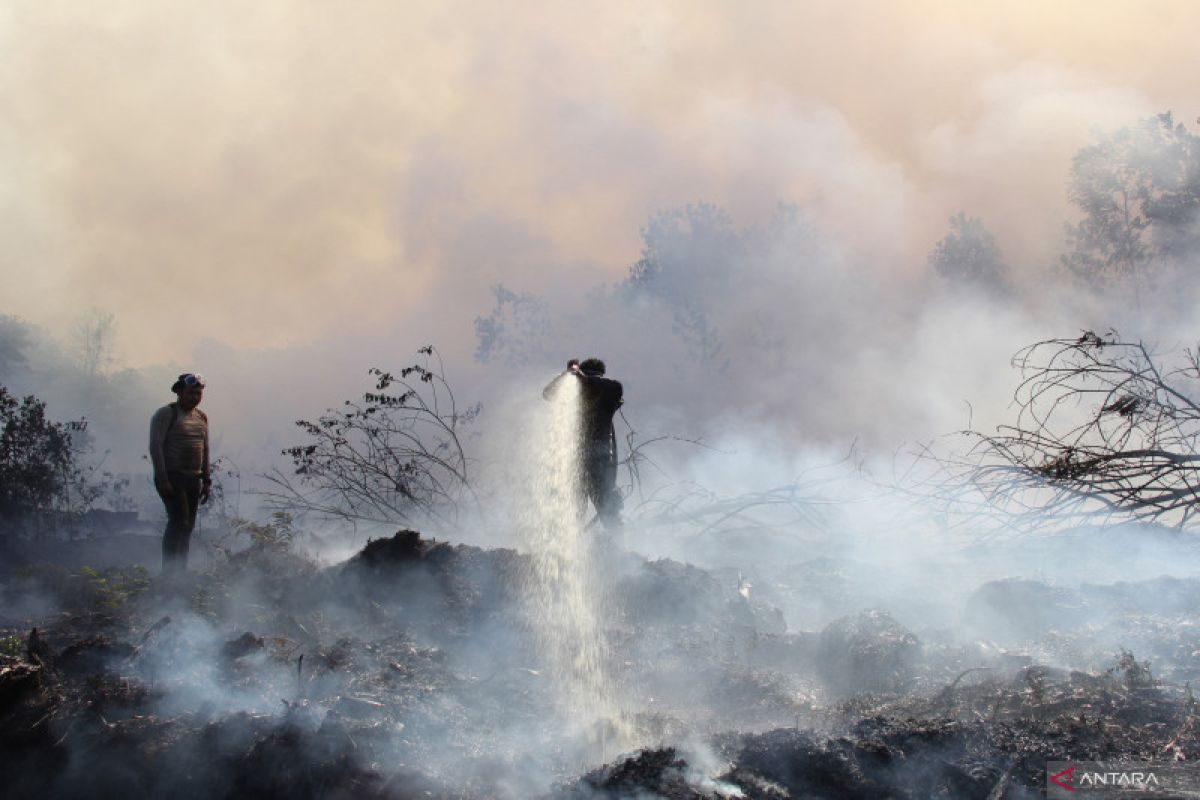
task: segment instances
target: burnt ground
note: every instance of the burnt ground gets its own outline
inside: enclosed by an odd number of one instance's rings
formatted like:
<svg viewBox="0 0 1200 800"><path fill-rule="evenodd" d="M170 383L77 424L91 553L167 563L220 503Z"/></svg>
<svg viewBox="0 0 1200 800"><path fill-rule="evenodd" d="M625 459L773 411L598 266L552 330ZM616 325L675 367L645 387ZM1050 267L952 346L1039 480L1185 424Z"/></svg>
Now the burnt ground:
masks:
<svg viewBox="0 0 1200 800"><path fill-rule="evenodd" d="M1042 796L1047 760L1190 760L1200 753L1191 684L1200 672L1200 634L1193 622L1200 581L1165 578L1066 591L1033 581L999 581L980 586L965 603L963 617L996 633L987 641L961 640L935 629L910 629L884 611L869 608L834 620L818 631L789 631L780 612L711 573L679 562L620 556L610 603L611 675L621 694L634 747L595 727L561 725L559 697L522 604L529 563L519 553L434 542L407 531L371 543L345 563L323 569L282 547L256 546L171 583L137 568L79 569L30 564L6 578L0 632L0 766L6 797L319 797L1017 798Z"/></svg>

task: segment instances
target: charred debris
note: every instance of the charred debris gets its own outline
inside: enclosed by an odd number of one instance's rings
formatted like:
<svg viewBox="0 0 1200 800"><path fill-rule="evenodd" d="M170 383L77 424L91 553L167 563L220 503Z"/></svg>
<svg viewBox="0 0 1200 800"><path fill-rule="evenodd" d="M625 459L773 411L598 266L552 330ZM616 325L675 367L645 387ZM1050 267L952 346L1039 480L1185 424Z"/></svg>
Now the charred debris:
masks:
<svg viewBox="0 0 1200 800"><path fill-rule="evenodd" d="M965 615L1000 632L994 641L964 644L937 630L910 630L883 610L861 610L810 632L788 631L780 611L722 575L673 561L620 555L614 595L611 666L643 748L586 762L545 723L555 715L554 697L520 604L528 559L514 551L445 544L405 530L369 544L346 562L323 569L286 548L257 546L231 556L214 569L168 585L128 569L71 576L50 569L26 568L7 582L0 643L0 768L6 797L275 797L816 798L1041 797L1047 759L1169 761L1200 756L1193 683L1200 672L1200 635L1189 615L1200 596L1200 581L1169 579L1062 591L1034 581L989 582L972 595ZM1130 648L1103 649L1116 637ZM1091 664L1075 672L1052 665ZM28 605L38 595L49 611Z"/></svg>

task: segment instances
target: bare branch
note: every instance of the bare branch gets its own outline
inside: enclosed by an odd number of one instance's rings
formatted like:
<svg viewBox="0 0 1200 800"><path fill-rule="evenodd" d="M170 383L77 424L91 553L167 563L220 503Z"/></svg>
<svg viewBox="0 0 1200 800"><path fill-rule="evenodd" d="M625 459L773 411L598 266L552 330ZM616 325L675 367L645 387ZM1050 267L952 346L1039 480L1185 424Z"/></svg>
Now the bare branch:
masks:
<svg viewBox="0 0 1200 800"><path fill-rule="evenodd" d="M293 461L290 474L277 470L264 476L270 487L260 492L269 506L354 521L412 524L426 516L452 525L463 501L478 503L469 481L470 462L459 434L460 426L472 422L481 411L478 405L460 412L445 376L441 357L431 345L417 350L422 359L394 374L374 367L367 372L374 378L374 391L364 393L361 402L345 401L341 409L329 409L315 421L299 420L296 424L308 436L308 442L282 450Z"/></svg>
<svg viewBox="0 0 1200 800"><path fill-rule="evenodd" d="M964 431L974 443L962 457L948 457L924 451L917 456L938 467L923 487L969 518L1001 512L1022 524L1075 524L1114 519L1132 520L1184 527L1190 524L1200 492L1200 457L1195 450L1200 434L1200 368L1197 351L1185 350L1164 361L1142 342L1123 341L1113 330L1101 336L1089 331L1076 339L1048 339L1021 350L1012 361L1022 375L1014 395L1016 423L999 427L994 434Z"/></svg>

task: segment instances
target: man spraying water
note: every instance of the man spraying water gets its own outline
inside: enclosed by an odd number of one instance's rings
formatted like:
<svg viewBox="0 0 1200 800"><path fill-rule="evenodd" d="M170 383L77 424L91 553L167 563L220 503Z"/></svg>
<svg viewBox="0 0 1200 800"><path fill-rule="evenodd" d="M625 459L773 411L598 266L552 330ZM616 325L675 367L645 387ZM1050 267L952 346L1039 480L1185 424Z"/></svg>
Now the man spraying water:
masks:
<svg viewBox="0 0 1200 800"><path fill-rule="evenodd" d="M582 489L596 510L596 517L608 530L619 529L622 501L616 487L618 458L613 418L623 402L623 388L620 382L605 376L605 363L596 357L581 361L571 358L566 370L545 387L543 395L546 400L554 399L564 379L580 380L581 408L579 456L582 475Z"/></svg>
<svg viewBox="0 0 1200 800"><path fill-rule="evenodd" d="M542 395L552 402L529 437L535 476L530 488L536 493L522 508L533 569L529 586L531 610L541 649L558 691L572 740L592 757L610 758L612 746L623 747L631 732L624 723L620 694L612 679L606 603L611 591L613 570L619 550L621 498L616 489L617 454L613 418L622 402L623 390L621 383L606 377L602 360L569 361L566 370L547 385ZM596 517L585 524L588 500L596 507ZM604 535L591 535L588 530L598 521L604 526Z"/></svg>

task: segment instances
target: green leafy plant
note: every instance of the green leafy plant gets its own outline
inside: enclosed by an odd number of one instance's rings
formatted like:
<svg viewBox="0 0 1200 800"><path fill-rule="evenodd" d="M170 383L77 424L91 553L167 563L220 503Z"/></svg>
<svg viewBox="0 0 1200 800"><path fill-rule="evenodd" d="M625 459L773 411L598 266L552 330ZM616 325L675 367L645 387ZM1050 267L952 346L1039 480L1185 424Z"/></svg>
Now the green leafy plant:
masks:
<svg viewBox="0 0 1200 800"><path fill-rule="evenodd" d="M13 572L15 580L7 589L15 592L38 591L52 595L65 609L98 608L117 609L148 589L150 582L148 570L140 565L99 569L85 566L77 571L71 571L61 566L48 563L38 563L21 567Z"/></svg>
<svg viewBox="0 0 1200 800"><path fill-rule="evenodd" d="M272 513L270 521L263 523L246 520L239 520L235 526L235 531L246 534L251 538L252 546L272 550L287 550L291 548L297 533L294 524L293 514L285 511L277 511Z"/></svg>
<svg viewBox="0 0 1200 800"><path fill-rule="evenodd" d="M140 565L120 568L114 567L101 571L86 566L82 568L81 574L87 584L86 591L92 595L99 606L112 609L121 607L126 602L147 590L149 586L149 574L146 568Z"/></svg>
<svg viewBox="0 0 1200 800"><path fill-rule="evenodd" d="M0 638L0 654L12 657L17 657L21 655L25 648L25 643L20 636L14 634Z"/></svg>
<svg viewBox="0 0 1200 800"><path fill-rule="evenodd" d="M86 429L85 421L65 423L53 422L46 417L46 403L31 395L19 401L0 385L0 516L46 510L62 505L65 493L78 473L73 437Z"/></svg>
<svg viewBox="0 0 1200 800"><path fill-rule="evenodd" d="M1130 690L1156 687L1157 683L1152 674L1149 661L1143 661L1139 662L1131 651L1121 648L1117 656L1116 664L1107 670L1106 673L1115 677L1119 676L1124 686Z"/></svg>

